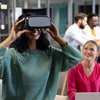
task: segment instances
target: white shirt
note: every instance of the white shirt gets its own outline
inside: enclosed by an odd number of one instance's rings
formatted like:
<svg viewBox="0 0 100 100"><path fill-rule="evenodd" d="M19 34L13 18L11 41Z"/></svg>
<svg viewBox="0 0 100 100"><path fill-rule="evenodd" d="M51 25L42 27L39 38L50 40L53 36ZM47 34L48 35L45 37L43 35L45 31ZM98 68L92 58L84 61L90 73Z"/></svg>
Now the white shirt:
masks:
<svg viewBox="0 0 100 100"><path fill-rule="evenodd" d="M94 39L100 39L100 27L96 26L95 28L94 26L95 34L97 36L93 36L90 28L87 24L83 30L82 30L85 35L89 38Z"/></svg>
<svg viewBox="0 0 100 100"><path fill-rule="evenodd" d="M64 36L64 40L71 44L72 45L77 48L77 46L82 45L83 46L89 39L85 36L87 35L84 35L81 29L80 30L76 23L75 23L69 27L66 31Z"/></svg>

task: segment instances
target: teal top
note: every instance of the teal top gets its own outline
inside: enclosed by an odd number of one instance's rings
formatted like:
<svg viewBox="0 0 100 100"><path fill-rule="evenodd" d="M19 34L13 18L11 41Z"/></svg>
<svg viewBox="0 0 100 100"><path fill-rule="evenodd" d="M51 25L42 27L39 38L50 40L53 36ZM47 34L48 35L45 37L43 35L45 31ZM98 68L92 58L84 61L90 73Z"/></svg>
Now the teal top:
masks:
<svg viewBox="0 0 100 100"><path fill-rule="evenodd" d="M80 62L81 62L83 58L82 57L80 51L68 44L69 45L65 47L61 46L62 50L60 50L51 46L45 51L40 50L32 51L27 50L22 53L20 53L16 50L13 48L8 49L8 50L4 47L0 45L0 77L3 81L2 98L4 100L54 100L54 99L56 95L58 84L60 76L60 72L69 70L69 69L74 67L75 66Z"/></svg>

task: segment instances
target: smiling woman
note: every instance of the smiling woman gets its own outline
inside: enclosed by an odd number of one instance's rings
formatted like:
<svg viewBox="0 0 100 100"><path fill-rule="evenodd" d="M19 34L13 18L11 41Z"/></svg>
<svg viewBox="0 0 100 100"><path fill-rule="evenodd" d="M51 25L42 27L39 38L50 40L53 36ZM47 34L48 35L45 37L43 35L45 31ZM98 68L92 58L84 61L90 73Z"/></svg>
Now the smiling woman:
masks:
<svg viewBox="0 0 100 100"><path fill-rule="evenodd" d="M100 92L100 64L96 62L95 63L95 58L98 57L99 53L99 46L95 41L91 40L90 40L86 42L83 48L82 54L83 56L83 61L81 62L75 67L69 71L68 80L68 91L67 93L69 97L71 100L75 100L75 93L78 92Z"/></svg>
<svg viewBox="0 0 100 100"><path fill-rule="evenodd" d="M19 52L24 52L22 51L26 50L26 48L30 48L31 51L33 46L37 46L37 48L42 50L46 50L50 44L50 43L46 38L43 32L43 31L35 29L33 30L30 31L30 29L27 33L26 31L24 35L23 33L18 39L17 37L16 41L15 41L8 47L12 48L12 47L16 48ZM27 17L28 16L34 15L35 14L31 14L27 13L29 14L24 14L19 17L19 21L20 20ZM24 24L20 24L19 30L20 28L20 30L24 30L24 26L26 26ZM34 42L34 45L28 45L32 42ZM34 50L36 49L35 47Z"/></svg>
<svg viewBox="0 0 100 100"><path fill-rule="evenodd" d="M85 62L89 62L92 63L96 60L94 59L99 56L99 52L98 54L99 50L99 46L96 42L91 40L92 41L89 41L84 45L83 50L83 57Z"/></svg>

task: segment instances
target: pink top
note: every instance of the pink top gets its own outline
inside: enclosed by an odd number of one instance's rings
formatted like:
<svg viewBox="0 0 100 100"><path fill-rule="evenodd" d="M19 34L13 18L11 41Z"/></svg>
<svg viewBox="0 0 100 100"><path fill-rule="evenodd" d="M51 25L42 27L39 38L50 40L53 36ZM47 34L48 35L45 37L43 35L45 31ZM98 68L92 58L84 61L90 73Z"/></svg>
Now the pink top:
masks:
<svg viewBox="0 0 100 100"><path fill-rule="evenodd" d="M68 80L68 90L67 94L70 99L71 100L75 100L75 93L78 92L100 92L100 64L96 62L95 61L95 66L93 71L90 77L88 78L84 71L82 64L82 62L80 62L80 63L69 71Z"/></svg>

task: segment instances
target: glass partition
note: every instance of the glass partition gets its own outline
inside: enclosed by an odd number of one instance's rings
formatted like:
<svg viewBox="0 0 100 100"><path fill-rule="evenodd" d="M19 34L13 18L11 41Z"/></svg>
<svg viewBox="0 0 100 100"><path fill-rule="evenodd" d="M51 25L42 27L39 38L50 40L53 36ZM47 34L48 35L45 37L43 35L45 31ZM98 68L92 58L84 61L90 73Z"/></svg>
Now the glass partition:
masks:
<svg viewBox="0 0 100 100"><path fill-rule="evenodd" d="M8 37L9 33L9 21L10 23L9 19L9 15L10 17L9 12L9 7L8 0L0 0L0 42L4 40Z"/></svg>

